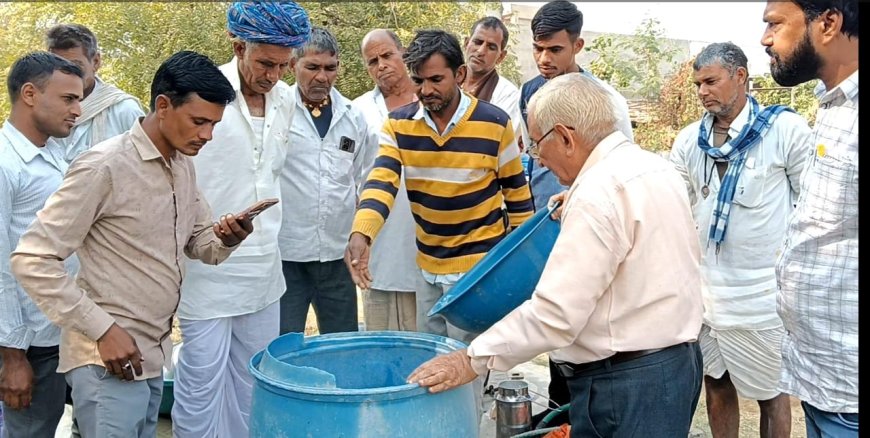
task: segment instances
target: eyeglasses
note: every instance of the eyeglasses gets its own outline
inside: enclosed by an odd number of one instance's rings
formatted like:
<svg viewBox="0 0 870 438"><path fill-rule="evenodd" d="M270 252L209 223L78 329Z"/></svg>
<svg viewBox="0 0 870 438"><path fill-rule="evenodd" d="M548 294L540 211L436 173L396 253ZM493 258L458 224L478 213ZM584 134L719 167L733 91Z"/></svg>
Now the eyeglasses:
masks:
<svg viewBox="0 0 870 438"><path fill-rule="evenodd" d="M556 125L555 125L537 140L531 140L531 143L527 149L529 156L535 159L541 158L539 152L540 148L539 144L549 135L555 130ZM565 128L573 131L576 128L566 126Z"/></svg>

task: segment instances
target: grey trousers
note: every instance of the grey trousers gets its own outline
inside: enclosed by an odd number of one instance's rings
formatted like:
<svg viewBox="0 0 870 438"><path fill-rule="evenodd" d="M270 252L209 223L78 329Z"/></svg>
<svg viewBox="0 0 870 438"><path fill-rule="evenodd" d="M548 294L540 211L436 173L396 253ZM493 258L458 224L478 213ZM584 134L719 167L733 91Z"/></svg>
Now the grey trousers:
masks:
<svg viewBox="0 0 870 438"><path fill-rule="evenodd" d="M478 334L465 331L454 326L446 321L442 316L436 315L428 318L427 313L444 294L452 288L453 284L446 284L442 283L432 284L427 281L420 274L418 282L418 286L416 295L417 325L418 331L448 337L462 342L468 345Z"/></svg>
<svg viewBox="0 0 870 438"><path fill-rule="evenodd" d="M33 371L33 384L31 404L29 408L16 410L3 406L3 415L2 438L8 438L53 437L64 411L66 385L62 374L56 372L58 364L58 347L30 347L25 354Z"/></svg>
<svg viewBox="0 0 870 438"><path fill-rule="evenodd" d="M129 382L121 380L106 371L105 367L94 365L86 365L72 370L66 373L66 378L72 389L72 396L74 403L74 412L82 438L156 438L158 415L163 386L162 376L144 380Z"/></svg>

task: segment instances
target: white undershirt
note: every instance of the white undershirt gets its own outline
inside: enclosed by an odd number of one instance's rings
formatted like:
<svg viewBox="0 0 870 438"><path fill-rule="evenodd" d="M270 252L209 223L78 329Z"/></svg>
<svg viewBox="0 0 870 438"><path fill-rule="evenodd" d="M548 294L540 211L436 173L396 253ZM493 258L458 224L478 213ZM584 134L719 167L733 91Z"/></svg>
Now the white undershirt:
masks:
<svg viewBox="0 0 870 438"><path fill-rule="evenodd" d="M253 130L256 142L255 141L254 147L255 157L258 161L263 148L263 136L265 120L265 117L258 117L252 116Z"/></svg>

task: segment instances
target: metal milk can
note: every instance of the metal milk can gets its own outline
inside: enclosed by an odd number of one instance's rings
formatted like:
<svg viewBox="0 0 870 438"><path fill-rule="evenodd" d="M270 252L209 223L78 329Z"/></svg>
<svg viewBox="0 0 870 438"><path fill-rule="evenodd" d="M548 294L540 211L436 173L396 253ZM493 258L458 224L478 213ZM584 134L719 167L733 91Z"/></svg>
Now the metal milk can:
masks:
<svg viewBox="0 0 870 438"><path fill-rule="evenodd" d="M532 415L531 398L529 395L529 387L527 382L523 380L514 380L513 379L503 381L498 385L496 397L496 438L508 438L521 433L526 432L531 430L531 419Z"/></svg>

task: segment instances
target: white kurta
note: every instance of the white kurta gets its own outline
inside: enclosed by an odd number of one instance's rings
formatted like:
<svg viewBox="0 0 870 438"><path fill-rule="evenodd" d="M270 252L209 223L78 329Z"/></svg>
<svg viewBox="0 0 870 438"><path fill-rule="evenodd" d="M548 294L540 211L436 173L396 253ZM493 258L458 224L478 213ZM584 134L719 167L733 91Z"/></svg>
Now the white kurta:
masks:
<svg viewBox="0 0 870 438"><path fill-rule="evenodd" d="M715 243L708 242L710 224L720 188L720 181L713 163L697 145L700 121L693 123L679 133L669 156L686 183L702 251L701 267L704 304L704 323L717 330L746 329L759 330L776 328L783 325L776 312L776 281L774 267L790 215L799 193L799 178L810 150L810 128L802 117L794 113L782 112L757 145L748 151L744 167L738 180L725 239L717 255ZM748 103L729 126L729 135L735 139L748 120L749 108ZM705 199L702 194L704 184L708 185L709 193ZM712 132L711 126L706 126L708 132Z"/></svg>
<svg viewBox="0 0 870 438"><path fill-rule="evenodd" d="M420 270L416 263L416 244L415 223L411 212L403 177L400 181L400 185L390 214L372 246L369 266L373 279L371 288L386 291L411 292L417 289ZM382 94L376 86L374 89L355 99L353 103L364 115L371 129L376 132L380 131L389 114Z"/></svg>
<svg viewBox="0 0 870 438"><path fill-rule="evenodd" d="M174 390L173 435L180 438L211 436L247 436L253 379L246 369L248 359L279 334L279 300L285 290L277 239L282 217L282 207L278 205L263 212L254 219L255 230L228 259L216 267L195 262L188 263L178 310L184 344L180 350ZM289 126L294 109L289 86L280 80L265 97L265 118L252 117L241 90L237 61L235 57L231 62L219 67L236 90L236 99L225 108L222 120L215 128L213 138L194 159L198 186L210 204L215 221L225 213L237 213L261 199L280 198L280 173L287 155Z"/></svg>
<svg viewBox="0 0 870 438"><path fill-rule="evenodd" d="M215 221L225 213L238 213L262 198L281 198L279 176L287 155L289 125L294 108L288 85L280 81L266 96L265 121L262 144L257 144L253 121L240 88L236 58L231 63L219 67L236 89L237 98L226 107L221 122L216 125L213 137L194 159L199 187L211 206ZM284 208L280 204L261 213L254 221L255 230L228 259L218 266L211 266L200 263L187 263L187 273L183 283L178 316L185 319L207 319L245 314L260 310L280 299L285 289L277 240Z"/></svg>

